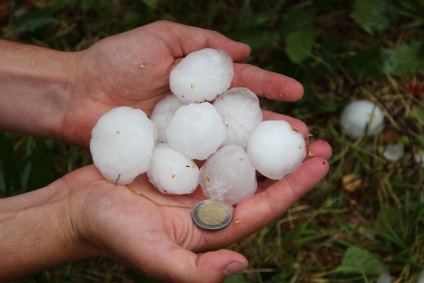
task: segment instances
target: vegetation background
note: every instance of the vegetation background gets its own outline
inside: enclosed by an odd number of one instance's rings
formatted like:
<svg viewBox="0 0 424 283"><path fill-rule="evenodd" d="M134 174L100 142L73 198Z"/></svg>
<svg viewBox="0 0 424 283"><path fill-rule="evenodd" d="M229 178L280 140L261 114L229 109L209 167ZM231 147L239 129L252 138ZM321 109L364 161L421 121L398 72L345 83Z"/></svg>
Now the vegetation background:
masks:
<svg viewBox="0 0 424 283"><path fill-rule="evenodd" d="M252 48L251 64L291 76L302 82L305 88L305 97L298 103L288 103L261 101L264 107L294 116L306 122L315 138L326 139L332 144L334 154L330 161L331 170L327 178L295 205L280 219L230 247L246 255L252 265L242 274L229 278L226 282L374 282L391 277L392 282L416 282L424 267L424 164L415 161L417 154L424 149L424 80L424 0L329 0L325 1L261 0L167 0L14 0L2 0L0 4L0 25L2 38L68 51L80 50L88 47L99 39L161 19L165 19L218 31L234 39L250 44ZM0 133L0 197L10 196L43 186L72 170L91 162L89 153L54 140L46 140L9 133ZM141 274L116 262L101 258L65 265L22 279L17 282L153 282ZM339 125L340 114L347 103L357 99L367 99L380 105L385 115L385 129L377 136L352 139L345 135ZM388 161L382 154L386 146L392 143L402 143L405 149L403 157L396 161Z"/></svg>

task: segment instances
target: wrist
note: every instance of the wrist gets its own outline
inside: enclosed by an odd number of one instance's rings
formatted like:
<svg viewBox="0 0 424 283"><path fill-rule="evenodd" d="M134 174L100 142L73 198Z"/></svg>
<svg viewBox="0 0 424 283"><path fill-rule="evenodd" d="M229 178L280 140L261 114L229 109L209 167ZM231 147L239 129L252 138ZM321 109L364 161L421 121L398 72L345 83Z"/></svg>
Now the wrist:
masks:
<svg viewBox="0 0 424 283"><path fill-rule="evenodd" d="M96 252L79 236L74 226L73 217L70 213L68 191L60 180L44 188L21 195L0 200L0 255L2 259L2 268L0 268L0 279L5 280L10 280L60 264L94 256Z"/></svg>
<svg viewBox="0 0 424 283"><path fill-rule="evenodd" d="M2 86L2 93L0 97L0 128L5 130L50 138L58 138L60 134L60 128L67 105L74 80L75 67L78 61L78 53L64 52L28 45L0 40L0 82Z"/></svg>

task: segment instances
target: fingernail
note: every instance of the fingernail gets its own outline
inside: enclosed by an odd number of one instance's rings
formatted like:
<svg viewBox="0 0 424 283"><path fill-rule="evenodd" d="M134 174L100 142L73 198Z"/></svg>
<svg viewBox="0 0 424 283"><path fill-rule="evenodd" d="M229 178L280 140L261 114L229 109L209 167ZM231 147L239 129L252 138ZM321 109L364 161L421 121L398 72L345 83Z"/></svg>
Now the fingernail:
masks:
<svg viewBox="0 0 424 283"><path fill-rule="evenodd" d="M247 265L249 265L245 262L236 261L230 263L225 267L223 272L226 277L240 272L247 268Z"/></svg>

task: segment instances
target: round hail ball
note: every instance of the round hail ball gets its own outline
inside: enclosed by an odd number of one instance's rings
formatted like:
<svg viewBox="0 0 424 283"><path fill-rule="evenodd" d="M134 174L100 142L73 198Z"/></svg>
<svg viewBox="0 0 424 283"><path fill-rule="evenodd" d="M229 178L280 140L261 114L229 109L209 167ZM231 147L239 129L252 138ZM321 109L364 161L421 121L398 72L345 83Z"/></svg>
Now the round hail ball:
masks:
<svg viewBox="0 0 424 283"><path fill-rule="evenodd" d="M358 100L350 103L346 106L342 113L341 118L341 125L346 134L351 137L356 138L361 137L366 135L371 136L379 133L383 128L384 116L382 111L377 105L370 101L364 100Z"/></svg>
<svg viewBox="0 0 424 283"><path fill-rule="evenodd" d="M414 159L417 164L422 166L424 169L424 151L422 150L420 150L414 154Z"/></svg>
<svg viewBox="0 0 424 283"><path fill-rule="evenodd" d="M226 131L222 118L213 105L207 102L202 103L192 103L179 107L172 118L169 125L166 130L166 134L169 145L176 150L180 152L190 159L204 160L218 149L225 137Z"/></svg>
<svg viewBox="0 0 424 283"><path fill-rule="evenodd" d="M166 129L175 112L183 103L174 95L168 95L156 104L150 117L154 124L157 130L158 136L158 141L165 143L167 142L166 135Z"/></svg>
<svg viewBox="0 0 424 283"><path fill-rule="evenodd" d="M222 145L235 144L246 148L248 140L255 127L262 121L262 112L260 106L258 97L253 92L246 88L242 87L236 87L228 90L214 101L214 106L221 115L227 132L226 137Z"/></svg>
<svg viewBox="0 0 424 283"><path fill-rule="evenodd" d="M205 48L191 53L181 60L173 69L170 74L169 82L172 93L178 97L184 103L211 101L229 88L234 74L232 58L223 50L209 48Z"/></svg>
<svg viewBox="0 0 424 283"><path fill-rule="evenodd" d="M227 145L220 149L208 158L201 168L199 177L202 190L205 196L211 199L220 200L230 205L238 203L242 200L253 195L257 188L256 173L255 169L251 163L246 152L241 146L235 145Z"/></svg>
<svg viewBox="0 0 424 283"><path fill-rule="evenodd" d="M198 185L199 173L199 169L195 163L187 158L182 154L169 147L169 145L159 143L154 148L150 166L147 172L150 181L160 192L168 194L192 194Z"/></svg>
<svg viewBox="0 0 424 283"><path fill-rule="evenodd" d="M247 153L254 167L264 176L276 180L280 180L286 175L295 170L302 162L306 155L306 147L303 135L292 128L288 122L280 120L269 120L262 122L256 127L248 141Z"/></svg>
<svg viewBox="0 0 424 283"><path fill-rule="evenodd" d="M396 143L394 144L389 144L384 148L383 153L384 158L390 161L394 161L393 162L397 161L404 156L404 145L401 143Z"/></svg>
<svg viewBox="0 0 424 283"><path fill-rule="evenodd" d="M90 150L94 164L99 170L106 180L119 184L130 184L138 175L147 171L149 166L155 141L155 130L154 125L142 110L136 109L129 107L117 107L104 114L97 122L92 131L92 135L90 143Z"/></svg>

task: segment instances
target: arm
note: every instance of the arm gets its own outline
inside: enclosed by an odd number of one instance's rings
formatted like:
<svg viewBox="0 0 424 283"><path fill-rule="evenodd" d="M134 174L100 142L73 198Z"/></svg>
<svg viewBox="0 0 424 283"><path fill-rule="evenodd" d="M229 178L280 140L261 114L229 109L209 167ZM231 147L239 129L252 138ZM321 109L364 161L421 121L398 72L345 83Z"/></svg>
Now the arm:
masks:
<svg viewBox="0 0 424 283"><path fill-rule="evenodd" d="M17 278L36 271L42 270L55 265L92 256L93 250L78 239L74 232L72 220L69 210L68 200L68 191L61 180L44 188L21 195L0 200L0 253L1 257L0 274L0 281L3 282Z"/></svg>
<svg viewBox="0 0 424 283"><path fill-rule="evenodd" d="M0 98L0 129L45 137L54 137L58 135L69 98L70 88L74 79L73 71L77 63L78 58L77 53L67 53L34 46L27 45L0 40L0 83L1 87Z"/></svg>

